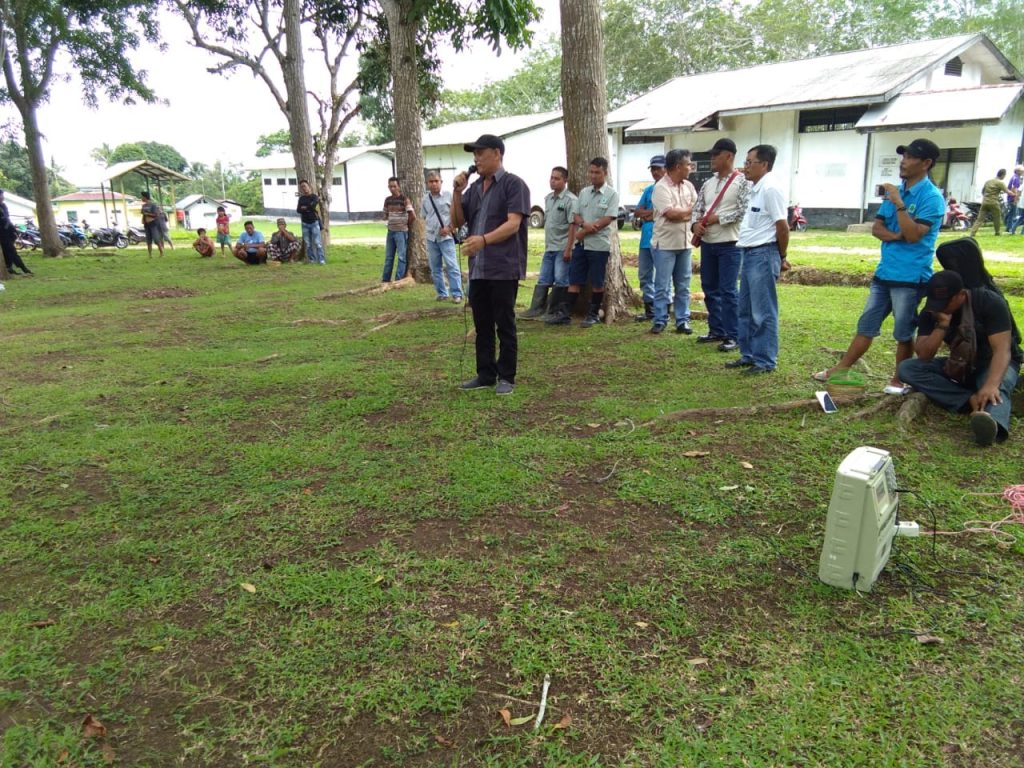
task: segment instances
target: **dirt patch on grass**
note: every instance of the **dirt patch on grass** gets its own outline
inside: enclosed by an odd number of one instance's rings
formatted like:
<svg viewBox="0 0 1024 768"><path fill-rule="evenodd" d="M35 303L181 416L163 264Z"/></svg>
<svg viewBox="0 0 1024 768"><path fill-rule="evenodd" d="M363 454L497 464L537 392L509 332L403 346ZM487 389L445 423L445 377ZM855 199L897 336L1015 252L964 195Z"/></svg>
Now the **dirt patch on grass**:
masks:
<svg viewBox="0 0 1024 768"><path fill-rule="evenodd" d="M832 270L825 270L812 267L798 266L780 274L780 282L784 283L814 286L870 286L873 274L853 274Z"/></svg>
<svg viewBox="0 0 1024 768"><path fill-rule="evenodd" d="M177 287L165 287L145 290L140 294L143 299L185 298L197 295L197 291L192 289Z"/></svg>

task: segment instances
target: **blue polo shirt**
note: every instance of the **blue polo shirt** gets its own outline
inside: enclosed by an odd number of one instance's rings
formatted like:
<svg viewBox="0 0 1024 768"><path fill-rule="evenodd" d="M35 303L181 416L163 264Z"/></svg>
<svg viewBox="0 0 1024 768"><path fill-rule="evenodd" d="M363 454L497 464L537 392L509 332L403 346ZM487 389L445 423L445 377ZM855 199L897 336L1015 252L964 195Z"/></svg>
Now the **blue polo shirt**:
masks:
<svg viewBox="0 0 1024 768"><path fill-rule="evenodd" d="M908 190L903 182L900 186L900 194L908 213L915 221L929 225L929 230L916 244L901 240L881 243L881 259L875 273L875 279L883 283L915 285L926 282L931 277L937 238L945 212L946 205L942 192L926 177ZM895 206L887 198L882 204L876 216L890 231L899 232L898 216Z"/></svg>
<svg viewBox="0 0 1024 768"><path fill-rule="evenodd" d="M642 222L641 236L639 248L644 249L651 249L654 226L653 219ZM636 206L647 209L653 208L653 197L654 183L645 188Z"/></svg>
<svg viewBox="0 0 1024 768"><path fill-rule="evenodd" d="M264 238L263 233L257 230L254 230L253 234L249 235L248 231L243 231L238 237L237 242L247 246L262 243L264 243ZM246 250L249 253L255 253L257 249L247 247Z"/></svg>

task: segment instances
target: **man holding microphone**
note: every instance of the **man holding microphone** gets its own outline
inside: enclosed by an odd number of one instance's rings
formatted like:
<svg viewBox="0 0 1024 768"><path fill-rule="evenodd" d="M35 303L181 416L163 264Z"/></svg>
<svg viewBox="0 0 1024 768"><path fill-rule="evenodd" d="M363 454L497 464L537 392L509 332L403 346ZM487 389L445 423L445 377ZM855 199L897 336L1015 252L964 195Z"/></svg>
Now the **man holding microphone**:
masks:
<svg viewBox="0 0 1024 768"><path fill-rule="evenodd" d="M475 326L476 377L459 385L462 391L494 387L497 395L508 395L513 392L517 366L517 337L515 307L519 281L526 277L527 241L527 220L530 210L530 192L523 179L505 171L503 166L504 142L499 136L484 134L475 142L463 145L466 152L472 152L479 178L470 185L467 172L461 172L454 178L451 218L453 229L468 224L468 236L461 247L469 258L469 297ZM496 356L496 335L500 347Z"/></svg>

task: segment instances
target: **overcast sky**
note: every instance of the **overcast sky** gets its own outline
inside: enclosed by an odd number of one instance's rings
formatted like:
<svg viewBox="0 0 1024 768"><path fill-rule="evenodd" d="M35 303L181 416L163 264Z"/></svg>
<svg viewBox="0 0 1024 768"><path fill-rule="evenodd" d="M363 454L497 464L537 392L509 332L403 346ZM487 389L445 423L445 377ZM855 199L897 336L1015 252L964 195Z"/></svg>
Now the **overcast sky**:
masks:
<svg viewBox="0 0 1024 768"><path fill-rule="evenodd" d="M148 83L167 104L125 106L100 99L100 106L93 111L82 104L80 83L73 75L69 82L54 82L50 103L40 109L39 120L47 162L54 161L65 170L63 175L76 185L98 185L102 168L89 158L92 149L106 143L112 147L133 141L155 141L172 145L190 161L245 164L254 157L258 136L286 127L282 116L265 85L243 71L228 76L207 74L206 69L219 61L215 56L189 46L190 33L184 21L165 11L161 21L162 37L168 47L164 51L147 46L132 55L136 67L148 71ZM459 55L445 47L442 74L447 88L470 89L513 73L522 58L506 52L498 57L485 44L479 44ZM536 41L558 32L558 0L535 0L545 15L534 27ZM20 118L13 106L0 107L0 122L10 121L20 128ZM307 73L315 73L314 58L307 54Z"/></svg>

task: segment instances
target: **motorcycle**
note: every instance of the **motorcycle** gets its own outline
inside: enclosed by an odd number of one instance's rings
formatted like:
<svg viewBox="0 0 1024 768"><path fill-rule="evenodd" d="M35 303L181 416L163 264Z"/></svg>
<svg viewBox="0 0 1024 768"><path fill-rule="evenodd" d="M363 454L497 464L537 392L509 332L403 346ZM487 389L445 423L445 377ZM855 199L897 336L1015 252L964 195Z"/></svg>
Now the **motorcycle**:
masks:
<svg viewBox="0 0 1024 768"><path fill-rule="evenodd" d="M947 205L943 223L943 227L950 228L956 231L965 231L970 227L973 222L974 214L968 207L960 203L954 198L950 198Z"/></svg>
<svg viewBox="0 0 1024 768"><path fill-rule="evenodd" d="M15 243L16 249L35 249L41 246L42 242L40 231L33 226L26 224L24 229L19 229Z"/></svg>
<svg viewBox="0 0 1024 768"><path fill-rule="evenodd" d="M109 227L92 229L89 239L89 244L92 248L109 247L114 247L121 249L128 247L128 239L118 229Z"/></svg>
<svg viewBox="0 0 1024 768"><path fill-rule="evenodd" d="M57 230L60 237L65 246L76 246L82 248L86 247L88 243L87 238L83 230L73 224L59 225Z"/></svg>
<svg viewBox="0 0 1024 768"><path fill-rule="evenodd" d="M803 213L802 208L799 204L795 204L791 207L791 211L789 219L789 227L791 231L794 230L800 232L806 231L808 222Z"/></svg>
<svg viewBox="0 0 1024 768"><path fill-rule="evenodd" d="M132 245L136 245L145 242L145 230L141 227L129 226L126 233L127 241Z"/></svg>

